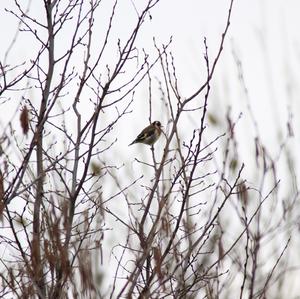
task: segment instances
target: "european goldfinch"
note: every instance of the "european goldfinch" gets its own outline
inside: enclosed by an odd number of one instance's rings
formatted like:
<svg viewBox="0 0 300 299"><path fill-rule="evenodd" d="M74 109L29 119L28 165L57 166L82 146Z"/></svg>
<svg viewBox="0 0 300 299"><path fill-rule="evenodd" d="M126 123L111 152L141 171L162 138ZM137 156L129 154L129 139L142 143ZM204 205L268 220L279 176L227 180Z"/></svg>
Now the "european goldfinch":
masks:
<svg viewBox="0 0 300 299"><path fill-rule="evenodd" d="M129 146L136 143L141 143L145 144L152 145L158 140L161 134L161 123L158 121L154 121L154 122L142 130L140 134L137 137Z"/></svg>

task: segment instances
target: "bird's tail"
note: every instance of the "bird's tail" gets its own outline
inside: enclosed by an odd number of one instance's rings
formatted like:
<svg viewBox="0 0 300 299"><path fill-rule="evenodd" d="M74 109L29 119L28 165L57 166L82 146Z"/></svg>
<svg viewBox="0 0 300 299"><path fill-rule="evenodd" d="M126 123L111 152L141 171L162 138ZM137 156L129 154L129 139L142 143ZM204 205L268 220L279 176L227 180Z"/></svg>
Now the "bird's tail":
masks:
<svg viewBox="0 0 300 299"><path fill-rule="evenodd" d="M128 145L129 146L134 145L132 144L136 143L136 140L133 141L133 142Z"/></svg>

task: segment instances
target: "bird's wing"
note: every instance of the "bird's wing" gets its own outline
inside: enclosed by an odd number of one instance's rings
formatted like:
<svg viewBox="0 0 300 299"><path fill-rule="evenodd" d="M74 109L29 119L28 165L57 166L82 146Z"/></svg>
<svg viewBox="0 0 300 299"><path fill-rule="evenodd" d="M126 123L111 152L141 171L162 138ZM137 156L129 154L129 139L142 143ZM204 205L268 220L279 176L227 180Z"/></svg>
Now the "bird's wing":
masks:
<svg viewBox="0 0 300 299"><path fill-rule="evenodd" d="M151 126L146 128L137 136L136 140L142 140L154 134L155 134L155 127Z"/></svg>

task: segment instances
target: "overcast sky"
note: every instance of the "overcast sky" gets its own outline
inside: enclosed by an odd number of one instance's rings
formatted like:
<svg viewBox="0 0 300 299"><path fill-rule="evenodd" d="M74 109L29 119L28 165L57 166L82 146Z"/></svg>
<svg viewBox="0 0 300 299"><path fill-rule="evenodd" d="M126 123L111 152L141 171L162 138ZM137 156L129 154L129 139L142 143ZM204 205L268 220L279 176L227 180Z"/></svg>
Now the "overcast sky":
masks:
<svg viewBox="0 0 300 299"><path fill-rule="evenodd" d="M245 112L246 106L242 89L238 82L237 75L237 69L232 52L234 51L242 63L245 81L249 94L250 103L258 122L263 137L269 142L277 138L277 131L274 126L285 126L289 115L288 106L294 115L295 127L300 125L297 115L300 71L300 36L299 32L300 24L299 12L300 8L300 2L296 0L234 0L231 23L221 60L218 66L213 82L215 87L212 91L211 109L223 107L224 111L217 109L216 113L224 112L227 106L231 105L236 113ZM220 41L221 34L225 26L230 0L190 0L186 1L174 0L163 0L152 10L151 19L147 20L137 41L137 45L140 49L144 48L149 53L154 52L153 37L160 43L167 43L170 37L174 37L170 49L174 55L181 88L182 96L189 96L199 85L205 77L205 71L203 37L207 38L210 58L213 59ZM140 11L146 1L136 1L124 0L118 2L116 21L114 25L114 38L124 39L132 29L132 25L136 20L136 10ZM1 60L16 31L17 25L16 19L11 15L5 12L4 8L14 8L14 1L5 1L0 2L0 16L2 25L0 54ZM18 35L18 42L8 58L8 63L14 64L30 59L35 49L32 39L28 39L29 34L22 34ZM101 26L110 15L111 1L103 0L98 15L94 16L98 23L94 30L99 30L99 36L105 32ZM30 6L30 13L38 19L44 20L44 14L42 1L33 1ZM145 111L140 112L140 108L133 112L133 118L141 117L141 127L145 122ZM137 90L137 97L145 97L146 85ZM65 38L61 35L61 44L64 45ZM58 50L60 46L59 39L57 45ZM23 5L29 1L21 1Z"/></svg>
<svg viewBox="0 0 300 299"><path fill-rule="evenodd" d="M286 124L291 113L293 115L294 129L296 136L294 145L295 151L299 150L299 107L298 103L300 70L300 20L299 16L300 4L299 0L234 0L231 22L223 53L212 82L213 86L209 103L210 112L217 117L224 117L228 105L232 107L234 117L244 113L239 125L241 146L247 150L249 137L244 130L254 128L247 109L251 108L258 125L258 130L266 144L278 144L278 134L283 138L286 134ZM207 39L210 60L214 59L226 22L230 0L161 0L146 21L137 40L139 50L144 49L151 55L155 55L153 44L153 36L158 43L166 44L172 35L173 41L169 49L174 55L181 94L184 98L190 95L205 81L205 65L203 57L204 50L203 39ZM118 136L121 147L125 147L129 142L148 121L147 90L147 81L136 90L134 107L131 118L120 121L124 129L124 124L138 129L129 136L127 130ZM125 39L131 31L137 17L136 10L141 11L146 1L123 0L118 2L112 39ZM1 37L0 56L3 61L4 54L16 33L17 25L16 18L6 12L3 8L14 9L14 1L0 1ZM7 59L7 63L14 64L29 60L36 50L33 38L27 33L18 34L17 42ZM95 36L103 36L110 13L113 1L103 0L100 8L95 16L96 24L94 31ZM42 1L33 1L30 5L30 14L39 20L45 21ZM243 87L238 80L237 66L233 56L233 51L242 64L243 74L249 98L246 99ZM69 29L67 28L56 44L57 53L65 44ZM156 119L161 117L159 106L152 116ZM115 47L106 60L114 59ZM278 146L271 146L271 151L278 152ZM21 1L23 5L31 2ZM158 71L157 76L161 76Z"/></svg>

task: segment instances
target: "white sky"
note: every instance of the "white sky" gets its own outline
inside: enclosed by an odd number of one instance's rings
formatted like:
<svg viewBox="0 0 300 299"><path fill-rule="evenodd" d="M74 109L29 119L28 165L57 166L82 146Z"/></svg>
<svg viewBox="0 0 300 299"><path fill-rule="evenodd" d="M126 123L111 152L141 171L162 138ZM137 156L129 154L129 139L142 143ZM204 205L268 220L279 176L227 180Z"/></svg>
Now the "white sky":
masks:
<svg viewBox="0 0 300 299"><path fill-rule="evenodd" d="M299 14L300 3L296 0L235 0L233 8L231 25L222 58L217 70L215 81L219 94L216 100L224 103L231 102L236 104L240 101L239 96L236 77L236 69L232 57L232 44L243 64L245 79L257 117L265 119L265 113L273 104L272 121L279 119L285 121L287 116L282 114L282 104L286 105L287 100L291 106L297 94L297 80L299 73L300 38L299 34L300 22ZM186 1L174 0L162 0L152 11L152 21L146 22L137 44L139 48L144 48L151 53L153 46L152 37L156 38L158 42L166 43L172 34L173 42L171 48L175 58L183 96L188 96L199 84L204 77L205 69L203 58L203 37L206 36L208 41L210 57L213 58L220 39L220 34L224 28L229 4L229 0L190 0ZM115 28L115 37L125 37L130 31L132 22L137 17L131 1L119 1ZM0 53L1 60L16 28L15 19L4 12L4 7L13 7L13 1L5 1L0 2L0 14L2 26ZM25 35L20 37L16 48L9 57L9 63L22 61L29 58L34 48L33 44L27 42ZM37 18L43 17L42 5L42 1L32 1L31 10ZM110 7L111 1L104 0L102 13L99 17L99 24L108 16L106 8ZM286 88L288 84L292 85L291 96L287 99ZM142 9L144 1L135 1L138 10ZM230 93L228 97L224 99L222 87ZM64 43L64 37L60 40ZM98 27L100 33L102 28ZM144 95L143 90L140 95Z"/></svg>

